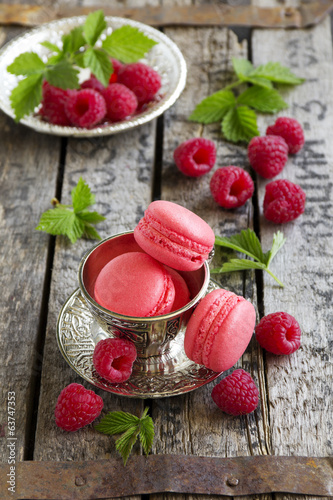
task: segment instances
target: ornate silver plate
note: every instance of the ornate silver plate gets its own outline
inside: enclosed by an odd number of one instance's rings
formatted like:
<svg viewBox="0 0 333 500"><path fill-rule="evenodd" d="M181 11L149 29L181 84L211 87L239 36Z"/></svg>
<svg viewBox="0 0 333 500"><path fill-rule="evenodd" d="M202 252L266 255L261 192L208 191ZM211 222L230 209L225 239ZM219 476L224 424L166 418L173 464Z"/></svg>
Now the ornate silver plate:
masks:
<svg viewBox="0 0 333 500"><path fill-rule="evenodd" d="M39 132L62 136L89 137L109 135L128 130L148 122L159 116L175 102L181 93L186 83L186 64L183 56L175 43L162 33L149 26L132 20L116 17L106 17L109 32L124 25L130 25L139 29L148 36L158 42L142 61L153 67L161 75L162 86L159 92L159 98L152 102L146 110L125 121L113 124L107 124L90 129L52 125L44 121L37 115L30 115L21 119L21 123ZM15 116L10 104L10 95L13 88L17 85L18 77L7 72L7 68L19 54L29 51L36 52L44 61L49 53L40 43L46 40L54 44L60 44L62 35L79 25L84 24L85 16L76 17L63 19L46 24L32 30L16 38L3 47L0 53L0 108L8 115L13 118Z"/></svg>
<svg viewBox="0 0 333 500"><path fill-rule="evenodd" d="M98 341L108 337L93 318L79 289L77 289L66 301L59 315L57 326L57 340L60 351L72 369L84 379L95 386L109 392L124 396L140 398L158 398L182 394L196 389L216 379L221 374L194 363L187 358L183 350L184 331L180 332L177 337L179 349L173 363L168 362L168 371L163 370L152 373L142 371L139 358L133 366L133 372L129 380L120 384L112 384L100 377L94 369L92 359L94 348ZM211 280L208 291L215 289L219 286Z"/></svg>

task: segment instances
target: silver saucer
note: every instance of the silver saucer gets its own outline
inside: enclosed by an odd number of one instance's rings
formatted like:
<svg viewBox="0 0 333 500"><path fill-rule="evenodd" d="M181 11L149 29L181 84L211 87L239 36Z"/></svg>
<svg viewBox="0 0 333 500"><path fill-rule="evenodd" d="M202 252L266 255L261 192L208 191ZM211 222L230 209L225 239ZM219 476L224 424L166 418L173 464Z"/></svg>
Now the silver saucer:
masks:
<svg viewBox="0 0 333 500"><path fill-rule="evenodd" d="M96 344L102 339L110 336L104 332L93 318L79 289L77 289L66 301L59 315L57 326L57 340L60 351L71 368L84 379L96 387L112 393L124 396L140 398L158 398L179 395L196 389L216 379L220 374L192 362L185 354L183 344L185 331L181 330L177 336L178 348L175 349L176 355L168 360L168 369L152 372L143 371L139 359L134 363L132 375L128 381L120 384L112 384L102 378L96 373L92 361L93 352ZM216 283L210 280L207 292L220 287Z"/></svg>
<svg viewBox="0 0 333 500"><path fill-rule="evenodd" d="M21 119L21 123L39 132L68 137L95 137L115 134L124 131L128 130L148 122L159 116L171 106L177 100L185 86L187 70L185 60L181 52L175 43L161 32L145 24L124 18L107 16L106 20L109 31L127 25L137 28L152 39L158 42L141 61L151 66L160 74L163 83L156 99L150 103L146 110L124 121L111 124L104 124L91 129L53 125L42 120L38 114L32 114ZM17 56L24 52L32 51L37 53L45 62L50 52L40 44L46 40L56 45L61 44L61 36L76 27L83 24L86 18L85 16L78 16L54 21L37 27L14 39L4 46L0 51L0 109L14 119L14 113L10 101L10 95L13 88L17 85L19 77L11 74L7 71L7 66L11 64Z"/></svg>

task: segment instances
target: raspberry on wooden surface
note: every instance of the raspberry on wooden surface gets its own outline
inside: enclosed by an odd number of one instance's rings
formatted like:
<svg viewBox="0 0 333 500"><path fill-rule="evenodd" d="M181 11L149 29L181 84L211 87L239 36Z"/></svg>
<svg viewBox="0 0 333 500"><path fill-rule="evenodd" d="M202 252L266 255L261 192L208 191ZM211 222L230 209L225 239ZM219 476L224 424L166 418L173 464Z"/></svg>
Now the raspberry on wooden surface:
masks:
<svg viewBox="0 0 333 500"><path fill-rule="evenodd" d="M268 127L266 131L266 135L274 135L282 137L286 141L288 148L289 154L296 154L303 146L305 141L304 134L301 124L295 119L291 118L283 117L279 117L274 124Z"/></svg>
<svg viewBox="0 0 333 500"><path fill-rule="evenodd" d="M136 111L138 104L137 99L134 93L124 85L120 83L111 83L101 92L104 98L106 103L107 114L106 115L108 119L112 122L117 122L125 119L131 116Z"/></svg>
<svg viewBox="0 0 333 500"><path fill-rule="evenodd" d="M101 397L97 395L92 391L87 389L80 384L72 383L64 388L59 395L55 409L55 417L56 425L66 431L75 431L93 422L100 414L103 408L103 401Z"/></svg>
<svg viewBox="0 0 333 500"><path fill-rule="evenodd" d="M137 357L136 349L133 343L127 340L118 338L107 338L98 342L93 353L93 364L98 374L105 379L112 383L122 383L130 378L133 364Z"/></svg>
<svg viewBox="0 0 333 500"><path fill-rule="evenodd" d="M296 319L290 314L283 312L277 312L266 315L262 318L255 329L256 338L261 347L268 351L278 355L288 355L296 351L300 347L301 339L301 329Z"/></svg>
<svg viewBox="0 0 333 500"><path fill-rule="evenodd" d="M271 135L265 136L257 136L252 138L248 146L248 155L249 161L253 169L262 177L268 179L273 178L281 172L285 166L288 159L288 145L282 137Z"/></svg>
<svg viewBox="0 0 333 500"><path fill-rule="evenodd" d="M147 103L153 99L161 86L161 78L158 72L151 67L141 62L137 62L124 65L118 72L118 82L123 84L134 92L140 105Z"/></svg>
<svg viewBox="0 0 333 500"><path fill-rule="evenodd" d="M266 219L277 224L286 223L296 219L303 213L305 209L306 195L300 186L286 179L279 179L266 184L263 206L263 211Z"/></svg>
<svg viewBox="0 0 333 500"><path fill-rule="evenodd" d="M229 375L220 381L212 390L212 398L216 405L225 413L236 416L251 413L257 408L259 400L259 391L251 375L242 369L236 369Z"/></svg>
<svg viewBox="0 0 333 500"><path fill-rule="evenodd" d="M210 182L210 189L213 197L218 204L224 208L230 209L239 207L245 204L248 199L252 197L254 190L254 184L250 174L240 167L234 166L228 166L224 167L221 167L214 172Z"/></svg>
<svg viewBox="0 0 333 500"><path fill-rule="evenodd" d="M191 177L198 177L207 173L213 168L216 160L216 148L214 142L208 139L197 137L186 140L180 144L174 151L173 155L175 163L179 170L184 174Z"/></svg>
<svg viewBox="0 0 333 500"><path fill-rule="evenodd" d="M102 121L106 114L106 105L103 96L97 91L91 88L86 88L72 93L70 98L65 102L65 112L72 125L83 128L89 128L93 127Z"/></svg>

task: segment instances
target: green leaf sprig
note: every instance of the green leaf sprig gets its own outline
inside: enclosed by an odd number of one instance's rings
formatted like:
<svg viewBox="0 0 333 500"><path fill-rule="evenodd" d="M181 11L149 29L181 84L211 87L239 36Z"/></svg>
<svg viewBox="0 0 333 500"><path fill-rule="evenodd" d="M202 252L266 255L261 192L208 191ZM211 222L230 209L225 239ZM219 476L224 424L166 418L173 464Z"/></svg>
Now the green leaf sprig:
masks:
<svg viewBox="0 0 333 500"><path fill-rule="evenodd" d="M296 76L286 67L277 62L270 62L255 68L250 61L243 59L234 59L232 61L237 80L223 89L207 97L200 102L189 117L189 120L205 124L221 122L221 130L225 138L235 143L240 142L248 142L253 137L259 135L256 111L264 113L276 113L288 106L274 85L299 85L305 80ZM234 88L247 85L245 90L236 95Z"/></svg>
<svg viewBox="0 0 333 500"><path fill-rule="evenodd" d="M117 59L124 63L136 62L143 57L157 42L149 38L138 29L129 25L125 25L115 30L109 35L101 37L107 26L103 10L98 10L88 15L84 24L73 29L68 33L63 35L61 39L62 43L61 47L47 41L40 43L52 53L45 63L36 52L21 53L7 68L8 72L21 78L17 86L11 91L10 102L15 114L15 120L18 121L28 114L33 112L42 100L42 85L44 80L57 87L64 89L79 89L79 68L88 68L105 87L108 85L110 77L113 72L111 58Z"/></svg>
<svg viewBox="0 0 333 500"><path fill-rule="evenodd" d="M105 217L94 211L89 211L88 208L95 203L95 198L86 182L80 177L77 186L71 191L72 205L67 205L61 204L58 200L54 199L51 201L55 208L47 210L43 213L36 229L42 231L46 232L52 235L64 235L68 237L71 243L75 243L78 238L85 237L91 239L102 239L93 225L105 220Z"/></svg>
<svg viewBox="0 0 333 500"><path fill-rule="evenodd" d="M149 409L145 408L144 412L140 418L128 412L116 411L108 413L95 427L96 430L102 433L110 435L121 434L121 436L115 442L117 451L119 452L123 459L124 465L126 465L127 460L138 437L139 437L141 444L146 455L148 455L152 447L154 436L154 426L152 418L147 414Z"/></svg>
<svg viewBox="0 0 333 500"><path fill-rule="evenodd" d="M234 235L229 238L225 237L216 236L215 241L215 245L229 248L246 255L255 260L233 258L223 264L222 267L211 270L212 273L222 273L252 269L259 269L268 272L277 282L282 287L284 286L280 280L273 274L269 268L271 261L284 244L286 240L282 232L279 231L273 235L273 241L271 249L264 253L259 240L254 231L248 228L247 230L243 230L238 234Z"/></svg>

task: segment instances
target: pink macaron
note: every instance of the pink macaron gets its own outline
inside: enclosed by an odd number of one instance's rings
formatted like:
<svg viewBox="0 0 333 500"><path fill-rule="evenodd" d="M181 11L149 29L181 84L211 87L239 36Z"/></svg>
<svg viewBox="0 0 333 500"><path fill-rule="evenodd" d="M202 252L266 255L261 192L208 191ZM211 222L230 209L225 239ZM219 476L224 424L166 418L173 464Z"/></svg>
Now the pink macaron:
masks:
<svg viewBox="0 0 333 500"><path fill-rule="evenodd" d="M205 296L194 311L187 326L184 343L185 352L189 359L214 371L221 372L229 369L235 364L245 351L251 339L255 325L256 314L253 305L242 297L223 289L219 289L211 292Z"/></svg>
<svg viewBox="0 0 333 500"><path fill-rule="evenodd" d="M175 288L171 276L165 267L160 263L150 256L142 252L130 252L119 255L113 259L104 266L97 277L94 288L94 297L97 303L103 307L115 313L128 316L141 317L148 317L161 315L169 313L173 306L175 295Z"/></svg>
<svg viewBox="0 0 333 500"><path fill-rule="evenodd" d="M178 310L185 306L191 299L190 292L186 282L184 278L175 270L167 266L165 266L171 276L175 289L175 297L171 312Z"/></svg>
<svg viewBox="0 0 333 500"><path fill-rule="evenodd" d="M199 269L207 259L216 239L213 231L207 223L197 215L184 207L168 201L158 200L151 203L145 212L144 216L134 230L134 237L139 246L150 255L159 261L177 270L186 271L193 271Z"/></svg>

